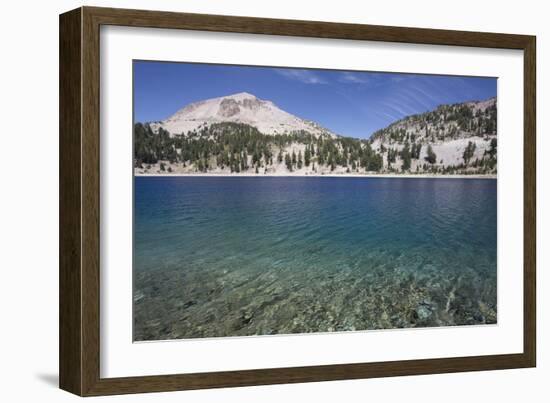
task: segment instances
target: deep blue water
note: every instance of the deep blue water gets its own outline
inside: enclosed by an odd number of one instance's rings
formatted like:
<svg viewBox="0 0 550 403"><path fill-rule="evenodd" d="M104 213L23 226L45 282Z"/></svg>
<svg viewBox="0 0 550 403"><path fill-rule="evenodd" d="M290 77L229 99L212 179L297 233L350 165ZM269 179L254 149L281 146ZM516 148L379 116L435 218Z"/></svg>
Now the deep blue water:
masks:
<svg viewBox="0 0 550 403"><path fill-rule="evenodd" d="M496 323L497 184L493 179L280 177L136 177L134 209L134 336L136 340L264 334L313 332Z"/></svg>

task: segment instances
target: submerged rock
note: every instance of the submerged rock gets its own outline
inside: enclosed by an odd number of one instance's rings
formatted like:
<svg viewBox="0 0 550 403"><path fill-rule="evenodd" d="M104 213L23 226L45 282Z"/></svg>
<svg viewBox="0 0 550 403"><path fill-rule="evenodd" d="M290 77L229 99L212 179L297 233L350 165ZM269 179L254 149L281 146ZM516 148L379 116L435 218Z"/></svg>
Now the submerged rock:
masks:
<svg viewBox="0 0 550 403"><path fill-rule="evenodd" d="M185 302L182 306L184 307L182 308L187 308L192 306L196 304L196 301L192 300Z"/></svg>
<svg viewBox="0 0 550 403"><path fill-rule="evenodd" d="M415 309L417 316L420 321L424 321L431 317L433 313L433 307L430 303L426 301L422 301Z"/></svg>
<svg viewBox="0 0 550 403"><path fill-rule="evenodd" d="M241 317L241 323L244 325L248 325L251 321L254 315L253 312L249 311L244 311Z"/></svg>

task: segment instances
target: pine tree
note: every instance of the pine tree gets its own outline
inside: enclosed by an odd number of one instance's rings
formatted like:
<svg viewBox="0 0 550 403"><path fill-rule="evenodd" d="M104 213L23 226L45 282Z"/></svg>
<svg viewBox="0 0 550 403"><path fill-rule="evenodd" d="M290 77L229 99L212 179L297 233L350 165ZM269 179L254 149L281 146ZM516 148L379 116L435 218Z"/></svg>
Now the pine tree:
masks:
<svg viewBox="0 0 550 403"><path fill-rule="evenodd" d="M427 154L427 155L425 158L425 160L431 164L433 164L437 161L437 157L431 145L428 145Z"/></svg>
<svg viewBox="0 0 550 403"><path fill-rule="evenodd" d="M463 153L463 158L465 165L468 165L469 162L473 156L476 148L476 143L469 141Z"/></svg>
<svg viewBox="0 0 550 403"><path fill-rule="evenodd" d="M406 142L400 154L403 161L402 168L403 171L407 171L410 169L411 165L411 153L410 151L408 142Z"/></svg>
<svg viewBox="0 0 550 403"><path fill-rule="evenodd" d="M292 162L290 157L288 153L286 154L285 155L285 163L287 170L292 171Z"/></svg>
<svg viewBox="0 0 550 403"><path fill-rule="evenodd" d="M306 166L308 166L310 165L311 155L310 147L308 146L306 146L304 156L304 161Z"/></svg>
<svg viewBox="0 0 550 403"><path fill-rule="evenodd" d="M490 157L491 158L495 158L497 151L497 140L496 138L492 138L490 142L490 148L486 152Z"/></svg>

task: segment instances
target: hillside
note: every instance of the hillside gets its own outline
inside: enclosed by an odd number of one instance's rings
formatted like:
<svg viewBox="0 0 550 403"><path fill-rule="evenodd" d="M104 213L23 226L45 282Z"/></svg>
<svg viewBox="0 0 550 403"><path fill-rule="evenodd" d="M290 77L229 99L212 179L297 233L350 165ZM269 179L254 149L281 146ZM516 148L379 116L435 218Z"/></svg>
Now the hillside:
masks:
<svg viewBox="0 0 550 403"><path fill-rule="evenodd" d="M273 102L260 99L249 93L243 92L227 96L210 99L189 104L181 109L164 121L152 123L151 127L156 132L161 127L172 135L185 134L197 131L213 124L226 122L247 124L256 128L263 134L282 134L300 131L306 131L316 136L325 135L336 137L333 133L313 122L302 119L278 108Z"/></svg>
<svg viewBox="0 0 550 403"><path fill-rule="evenodd" d="M164 121L151 123L136 123L134 130L135 174L193 174L197 173L222 174L317 175L328 174L382 174L386 173L431 174L496 174L496 152L497 146L496 123L496 99L441 106L432 111L404 118L375 133L367 140L338 136L317 124L299 118L276 107L272 102L259 99L247 93L233 95L189 104Z"/></svg>
<svg viewBox="0 0 550 403"><path fill-rule="evenodd" d="M370 139L373 149L384 155L384 171L403 171L403 164L407 165L407 159L402 157L407 155L407 148L412 157L409 170L413 172L420 172L436 170L453 172L462 170L466 172L471 171L486 173L496 173L497 114L495 97L485 101L464 103L440 106L433 111L404 118L373 134ZM433 153L430 158L428 154L430 147Z"/></svg>

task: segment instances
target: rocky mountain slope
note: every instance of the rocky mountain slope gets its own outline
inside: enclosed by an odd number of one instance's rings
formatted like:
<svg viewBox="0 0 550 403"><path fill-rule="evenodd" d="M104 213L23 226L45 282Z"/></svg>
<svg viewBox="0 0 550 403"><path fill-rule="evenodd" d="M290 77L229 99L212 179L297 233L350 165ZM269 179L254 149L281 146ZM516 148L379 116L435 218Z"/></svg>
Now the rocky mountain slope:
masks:
<svg viewBox="0 0 550 403"><path fill-rule="evenodd" d="M278 108L273 102L260 99L249 93L243 92L227 96L210 99L189 104L164 121L152 123L151 126L155 132L161 127L166 130L172 135L184 134L208 127L213 124L227 122L247 124L256 128L262 133L271 135L289 133L299 131L306 131L316 136L323 135L335 137L333 133L313 122L302 119Z"/></svg>
<svg viewBox="0 0 550 403"><path fill-rule="evenodd" d="M401 173L414 174L472 174L495 175L497 170L496 98L480 101L440 106L432 111L406 117L375 133L367 140L336 135L317 124L299 118L278 108L270 101L261 100L250 94L241 93L189 104L164 121L134 125L135 174L159 174L180 173L299 175Z"/></svg>
<svg viewBox="0 0 550 403"><path fill-rule="evenodd" d="M496 98L491 98L484 101L463 103L448 105L442 105L433 111L406 117L375 133L370 138L372 146L377 152L384 154L385 158L384 169L400 171L403 167L404 160L402 156L404 150L407 146L413 156L409 170L413 172L438 169L447 171L455 169L469 171L485 171L496 174L497 115ZM437 158L429 166L425 166L430 159L428 155L429 148Z"/></svg>

